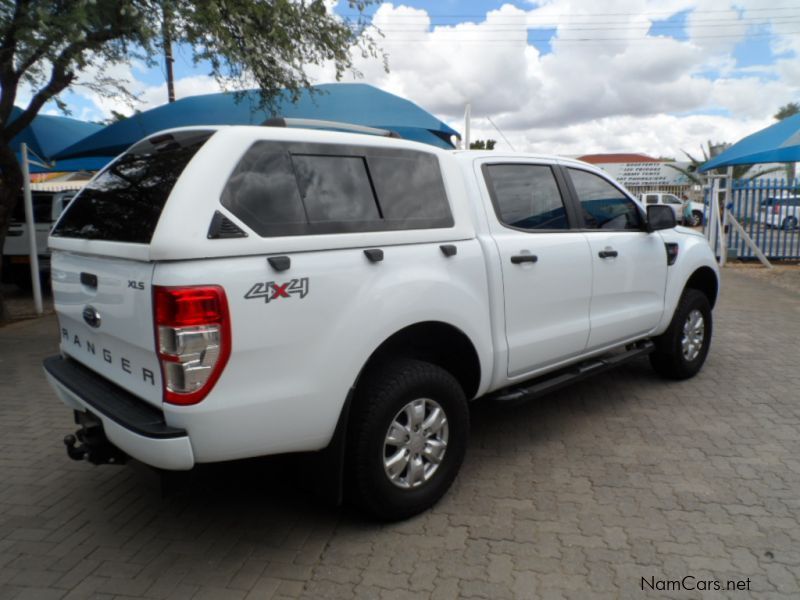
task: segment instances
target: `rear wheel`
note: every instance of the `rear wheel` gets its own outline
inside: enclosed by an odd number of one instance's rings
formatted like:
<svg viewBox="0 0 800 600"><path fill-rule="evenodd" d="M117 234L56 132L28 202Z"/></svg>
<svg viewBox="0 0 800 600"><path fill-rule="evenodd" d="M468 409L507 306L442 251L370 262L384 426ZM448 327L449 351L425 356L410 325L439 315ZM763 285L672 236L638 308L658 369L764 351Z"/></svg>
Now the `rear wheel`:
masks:
<svg viewBox="0 0 800 600"><path fill-rule="evenodd" d="M792 230L798 228L798 219L792 216L787 218L783 221L782 228L785 230Z"/></svg>
<svg viewBox="0 0 800 600"><path fill-rule="evenodd" d="M399 359L374 367L359 386L354 404L348 442L348 460L351 473L349 495L352 501L380 519L395 520L406 518L422 512L437 502L449 488L459 469L464 457L469 427L468 405L462 388L451 374L433 364L416 360Z"/></svg>
<svg viewBox="0 0 800 600"><path fill-rule="evenodd" d="M712 314L708 298L698 290L687 288L684 292L675 311L673 318L666 332L655 339L656 349L650 356L652 367L662 376L678 380L693 377L701 368L708 353L712 332Z"/></svg>

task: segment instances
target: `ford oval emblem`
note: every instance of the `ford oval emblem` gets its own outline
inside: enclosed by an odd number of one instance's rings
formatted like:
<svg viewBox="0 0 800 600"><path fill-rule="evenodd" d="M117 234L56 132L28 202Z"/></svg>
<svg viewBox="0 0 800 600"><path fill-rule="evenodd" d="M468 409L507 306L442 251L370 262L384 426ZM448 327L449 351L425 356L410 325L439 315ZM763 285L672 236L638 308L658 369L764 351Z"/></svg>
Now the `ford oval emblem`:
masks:
<svg viewBox="0 0 800 600"><path fill-rule="evenodd" d="M101 323L101 317L98 311L91 305L87 305L82 312L84 321L91 327L94 328L98 328Z"/></svg>

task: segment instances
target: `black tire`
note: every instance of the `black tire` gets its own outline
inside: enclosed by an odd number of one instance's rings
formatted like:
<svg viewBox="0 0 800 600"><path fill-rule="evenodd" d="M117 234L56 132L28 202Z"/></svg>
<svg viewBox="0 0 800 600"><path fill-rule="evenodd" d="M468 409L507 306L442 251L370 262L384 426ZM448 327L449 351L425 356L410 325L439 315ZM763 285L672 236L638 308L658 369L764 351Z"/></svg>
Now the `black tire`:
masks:
<svg viewBox="0 0 800 600"><path fill-rule="evenodd" d="M692 211L691 220L691 226L699 226L703 224L703 213L699 211Z"/></svg>
<svg viewBox="0 0 800 600"><path fill-rule="evenodd" d="M783 221L782 228L784 230L792 230L798 228L798 219L795 217L788 217Z"/></svg>
<svg viewBox="0 0 800 600"><path fill-rule="evenodd" d="M671 322L666 332L654 340L656 347L655 351L650 354L650 361L655 371L664 377L677 380L689 379L698 373L706 359L710 346L713 326L711 308L707 297L696 289L685 289L676 309ZM698 311L702 317L704 330L702 341L696 356L689 358L684 354L683 341L685 336L684 327L693 311ZM694 352L689 352L690 357Z"/></svg>
<svg viewBox="0 0 800 600"><path fill-rule="evenodd" d="M437 366L423 361L407 359L397 359L372 367L359 384L351 411L351 421L348 433L347 455L349 475L348 499L379 519L391 521L410 517L431 507L446 493L455 478L464 458L469 430L469 410L463 389L451 374ZM438 404L446 418L446 446L440 462L428 479L413 487L404 488L392 482L384 466L384 460L392 451L387 452L386 440L390 425L401 415L401 410L414 400L429 399Z"/></svg>

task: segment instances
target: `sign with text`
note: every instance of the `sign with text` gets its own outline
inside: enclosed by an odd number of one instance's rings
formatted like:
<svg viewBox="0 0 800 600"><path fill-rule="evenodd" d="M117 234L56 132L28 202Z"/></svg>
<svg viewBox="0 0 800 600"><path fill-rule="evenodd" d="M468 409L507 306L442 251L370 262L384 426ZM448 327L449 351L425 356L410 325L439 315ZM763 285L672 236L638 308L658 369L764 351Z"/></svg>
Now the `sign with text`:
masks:
<svg viewBox="0 0 800 600"><path fill-rule="evenodd" d="M692 183L687 176L668 165L674 165L680 168L687 168L692 163L686 162L636 162L634 163L615 163L597 164L596 166L607 172L624 186L638 187L647 186L684 186Z"/></svg>

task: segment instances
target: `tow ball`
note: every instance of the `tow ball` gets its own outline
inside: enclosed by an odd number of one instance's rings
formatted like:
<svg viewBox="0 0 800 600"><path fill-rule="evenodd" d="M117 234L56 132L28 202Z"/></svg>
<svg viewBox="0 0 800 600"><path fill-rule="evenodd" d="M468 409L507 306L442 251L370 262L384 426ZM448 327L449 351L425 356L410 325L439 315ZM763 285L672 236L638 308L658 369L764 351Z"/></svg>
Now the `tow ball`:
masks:
<svg viewBox="0 0 800 600"><path fill-rule="evenodd" d="M105 464L124 464L128 458L126 454L117 448L109 441L104 432L101 421L92 414L75 411L75 422L82 426L75 433L65 436L63 441L68 455L71 459L79 461L84 460L96 465Z"/></svg>

